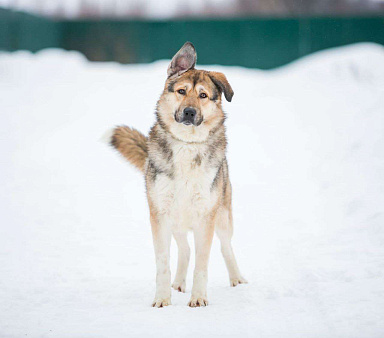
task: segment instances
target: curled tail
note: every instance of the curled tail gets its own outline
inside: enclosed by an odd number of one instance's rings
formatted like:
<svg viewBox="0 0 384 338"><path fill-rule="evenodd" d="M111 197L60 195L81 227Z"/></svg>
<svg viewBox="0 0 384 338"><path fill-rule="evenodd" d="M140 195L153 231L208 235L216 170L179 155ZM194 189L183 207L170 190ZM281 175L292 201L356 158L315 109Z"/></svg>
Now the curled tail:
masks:
<svg viewBox="0 0 384 338"><path fill-rule="evenodd" d="M142 172L146 171L145 170L145 163L148 156L147 137L135 129L125 126L119 126L114 129L110 142L111 145L116 149L132 164Z"/></svg>

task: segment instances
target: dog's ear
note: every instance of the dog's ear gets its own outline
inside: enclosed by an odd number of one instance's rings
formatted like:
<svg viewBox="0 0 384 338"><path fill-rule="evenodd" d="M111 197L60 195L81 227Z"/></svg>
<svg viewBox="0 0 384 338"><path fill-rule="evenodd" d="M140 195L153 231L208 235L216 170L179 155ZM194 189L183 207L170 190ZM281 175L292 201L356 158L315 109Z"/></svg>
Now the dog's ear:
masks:
<svg viewBox="0 0 384 338"><path fill-rule="evenodd" d="M211 79L221 92L224 93L225 97L228 102L231 102L234 93L226 77L223 73L215 72L209 72L208 74Z"/></svg>
<svg viewBox="0 0 384 338"><path fill-rule="evenodd" d="M183 73L189 70L189 69L193 69L196 63L197 55L196 57L196 52L195 48L191 42L186 42L182 47L175 55L172 60L168 68L168 77L181 75Z"/></svg>

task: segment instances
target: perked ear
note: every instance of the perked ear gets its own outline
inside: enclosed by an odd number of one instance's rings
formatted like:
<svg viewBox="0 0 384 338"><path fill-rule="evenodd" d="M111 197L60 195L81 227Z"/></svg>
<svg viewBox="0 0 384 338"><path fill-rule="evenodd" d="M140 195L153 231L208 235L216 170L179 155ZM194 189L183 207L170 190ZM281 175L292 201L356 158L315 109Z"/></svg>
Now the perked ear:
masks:
<svg viewBox="0 0 384 338"><path fill-rule="evenodd" d="M191 42L186 42L173 58L168 68L167 72L169 77L178 76L187 71L194 68L197 59L196 52L195 48Z"/></svg>
<svg viewBox="0 0 384 338"><path fill-rule="evenodd" d="M224 93L225 97L228 102L231 102L234 93L227 79L223 73L215 72L209 72L208 74L215 85L219 88L222 93Z"/></svg>

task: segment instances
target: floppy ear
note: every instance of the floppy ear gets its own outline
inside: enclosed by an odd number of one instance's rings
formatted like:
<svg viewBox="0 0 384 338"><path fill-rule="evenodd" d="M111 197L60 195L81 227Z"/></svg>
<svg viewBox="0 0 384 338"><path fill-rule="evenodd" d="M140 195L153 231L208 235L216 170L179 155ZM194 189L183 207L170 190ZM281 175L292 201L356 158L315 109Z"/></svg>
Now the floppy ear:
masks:
<svg viewBox="0 0 384 338"><path fill-rule="evenodd" d="M215 72L209 72L208 74L214 83L220 90L220 91L224 93L225 97L228 102L231 102L234 93L227 79L223 73Z"/></svg>
<svg viewBox="0 0 384 338"><path fill-rule="evenodd" d="M194 68L197 58L195 48L191 42L186 42L173 58L168 68L168 77L181 75L183 73L189 70Z"/></svg>

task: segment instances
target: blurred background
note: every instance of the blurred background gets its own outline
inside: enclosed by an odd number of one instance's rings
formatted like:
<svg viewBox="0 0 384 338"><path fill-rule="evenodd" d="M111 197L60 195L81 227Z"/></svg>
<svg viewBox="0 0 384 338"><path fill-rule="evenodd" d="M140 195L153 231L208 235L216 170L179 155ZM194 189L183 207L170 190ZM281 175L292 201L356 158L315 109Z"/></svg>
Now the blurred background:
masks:
<svg viewBox="0 0 384 338"><path fill-rule="evenodd" d="M380 0L185 0L145 0L141 1L125 0L0 0L0 50L13 51L22 49L35 52L44 48L53 47L79 51L92 61L116 61L122 63L146 63L161 59L167 59L187 40L193 41L199 52L199 64L210 64L236 65L266 69L280 66L313 52L331 47L335 47L358 42L373 42L384 44L384 1Z"/></svg>

